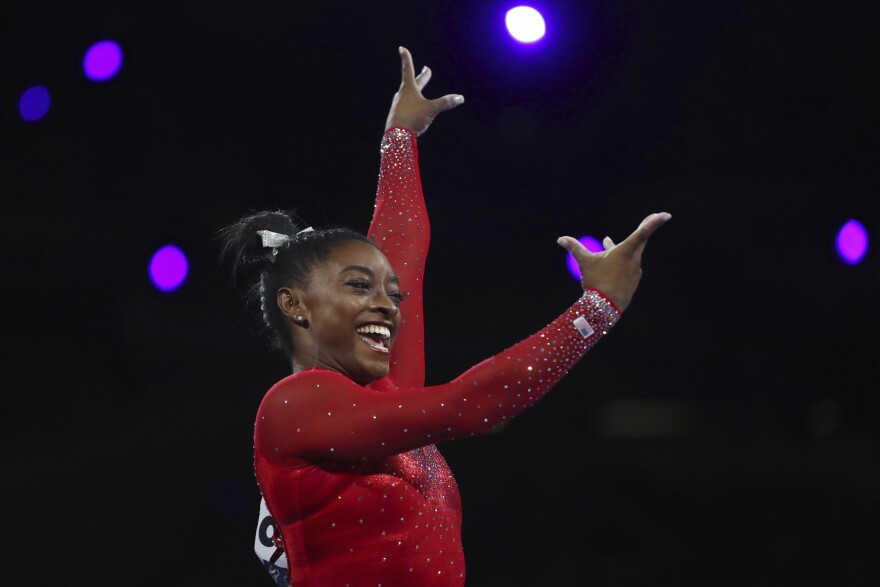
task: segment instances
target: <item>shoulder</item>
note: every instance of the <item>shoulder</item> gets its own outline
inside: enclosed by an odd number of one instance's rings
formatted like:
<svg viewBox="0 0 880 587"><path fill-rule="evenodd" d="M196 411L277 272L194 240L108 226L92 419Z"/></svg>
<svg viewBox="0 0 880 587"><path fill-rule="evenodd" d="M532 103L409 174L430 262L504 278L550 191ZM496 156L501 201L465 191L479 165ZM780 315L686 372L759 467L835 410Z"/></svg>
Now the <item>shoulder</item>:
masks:
<svg viewBox="0 0 880 587"><path fill-rule="evenodd" d="M293 374L278 381L267 391L261 403L260 410L269 409L288 403L292 400L301 401L307 397L321 393L322 389L326 392L343 387L361 387L346 376L334 371L319 369L308 369Z"/></svg>
<svg viewBox="0 0 880 587"><path fill-rule="evenodd" d="M345 383L356 385L350 378L336 371L325 369L314 368L300 371L286 377L280 380L271 387L268 393L272 393L278 390L300 389L310 386L314 387L324 383L336 384Z"/></svg>
<svg viewBox="0 0 880 587"><path fill-rule="evenodd" d="M267 391L258 409L255 422L255 446L270 445L288 457L301 439L298 434L292 436L291 431L308 432L317 414L328 409L327 402L356 393L360 386L347 377L334 371L314 369L297 372L279 381Z"/></svg>
<svg viewBox="0 0 880 587"><path fill-rule="evenodd" d="M390 392L396 391L392 381L387 377L376 381L365 387L355 382L348 377L335 371L320 369L310 369L295 373L279 381L267 391L259 407L256 422L258 428L280 420L289 423L292 416L302 419L325 412L346 409L354 403L373 400Z"/></svg>

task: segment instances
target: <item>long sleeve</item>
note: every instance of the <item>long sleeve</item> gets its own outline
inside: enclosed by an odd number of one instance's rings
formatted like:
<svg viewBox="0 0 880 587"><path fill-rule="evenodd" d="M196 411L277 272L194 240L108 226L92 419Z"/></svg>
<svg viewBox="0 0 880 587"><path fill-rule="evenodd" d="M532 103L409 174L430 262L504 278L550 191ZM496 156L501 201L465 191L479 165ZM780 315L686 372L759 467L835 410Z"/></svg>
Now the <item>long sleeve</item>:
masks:
<svg viewBox="0 0 880 587"><path fill-rule="evenodd" d="M398 388L424 386L425 361L424 354L423 279L430 238L430 228L422 191L418 163L418 151L415 137L409 130L396 127L385 132L381 145L381 164L374 213L368 235L386 256L399 277L405 301L402 305L402 321L391 359L389 378Z"/></svg>
<svg viewBox="0 0 880 587"><path fill-rule="evenodd" d="M399 453L418 447L483 431L524 410L554 386L574 365L617 321L620 313L600 291L590 289L573 305L545 328L503 352L473 367L449 383L430 387L403 387L392 393L375 391L357 384L339 373L323 370L302 371L279 382L265 396L257 417L256 448L277 462L300 458L329 458L349 461Z"/></svg>

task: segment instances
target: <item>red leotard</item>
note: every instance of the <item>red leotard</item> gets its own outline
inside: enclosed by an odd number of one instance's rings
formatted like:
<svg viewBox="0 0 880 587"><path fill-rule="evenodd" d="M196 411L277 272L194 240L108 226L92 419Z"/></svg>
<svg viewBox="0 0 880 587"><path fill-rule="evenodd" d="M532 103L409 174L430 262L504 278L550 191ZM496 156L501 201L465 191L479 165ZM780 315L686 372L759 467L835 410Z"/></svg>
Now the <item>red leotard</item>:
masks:
<svg viewBox="0 0 880 587"><path fill-rule="evenodd" d="M422 280L429 239L428 219L421 191L415 138L409 130L394 128L384 134L377 203L369 235L379 246L398 275L407 298L403 308L404 319L393 348L389 376L364 387L337 372L315 369L300 371L278 382L266 395L258 411L255 430L255 472L268 509L280 529L293 586L459 586L464 584L464 559L461 542L461 503L455 479L433 443L482 432L525 409L550 389L617 320L619 313L610 301L596 290L587 290L581 298L547 327L507 350L479 364L451 382L424 388Z"/></svg>

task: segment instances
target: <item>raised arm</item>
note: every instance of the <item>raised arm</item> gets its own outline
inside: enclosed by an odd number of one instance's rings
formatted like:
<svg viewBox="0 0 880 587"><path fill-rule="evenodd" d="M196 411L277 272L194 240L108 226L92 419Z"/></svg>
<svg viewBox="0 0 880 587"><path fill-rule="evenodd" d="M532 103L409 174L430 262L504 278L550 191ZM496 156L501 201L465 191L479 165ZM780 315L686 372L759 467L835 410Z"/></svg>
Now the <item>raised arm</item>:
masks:
<svg viewBox="0 0 880 587"><path fill-rule="evenodd" d="M548 326L518 344L472 368L448 384L427 388L405 388L396 393L376 392L358 385L341 374L320 370L302 372L278 383L265 397L259 411L255 441L263 453L282 462L292 458L325 458L351 460L397 453L417 447L483 431L524 410L554 386L564 375L616 323L620 311L628 304L639 281L641 253L650 234L668 219L668 215L652 215L627 239L617 246L608 241L605 253L587 256L577 249L573 250L581 265L585 281L596 280L605 284L612 298L589 286L581 298Z"/></svg>
<svg viewBox="0 0 880 587"><path fill-rule="evenodd" d="M423 279L430 238L430 228L421 187L416 137L424 132L439 113L463 103L463 97L452 95L429 101L423 97L421 91L431 78L431 70L425 67L418 76L415 75L411 56L407 50L401 47L402 78L400 87L393 99L381 145L381 164L374 213L368 235L381 249L398 275L406 301L402 309L402 322L391 360L389 378L399 387L418 387L424 385L424 356Z"/></svg>
<svg viewBox="0 0 880 587"><path fill-rule="evenodd" d="M430 228L420 183L416 139L411 131L397 127L386 132L382 140L380 173L374 214L368 235L382 250L399 278L405 299L401 309L402 320L391 358L389 377L397 386L408 387L424 385L423 277L430 238Z"/></svg>

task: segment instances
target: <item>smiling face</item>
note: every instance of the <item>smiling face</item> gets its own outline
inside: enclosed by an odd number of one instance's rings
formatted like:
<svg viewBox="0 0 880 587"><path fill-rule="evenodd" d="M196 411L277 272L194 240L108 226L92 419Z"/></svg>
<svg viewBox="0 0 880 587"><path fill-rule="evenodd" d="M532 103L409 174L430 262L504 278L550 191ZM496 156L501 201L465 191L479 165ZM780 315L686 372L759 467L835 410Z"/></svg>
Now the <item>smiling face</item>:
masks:
<svg viewBox="0 0 880 587"><path fill-rule="evenodd" d="M283 288L279 293L279 301L285 314L292 317L302 316L305 320L301 323L294 322L292 332L295 364L302 368L316 367L334 370L344 374L360 384L366 384L388 374L391 350L400 324L399 305L402 299L398 280L387 258L372 244L356 241L346 241L336 246L326 261L314 268L308 287L303 289Z"/></svg>

